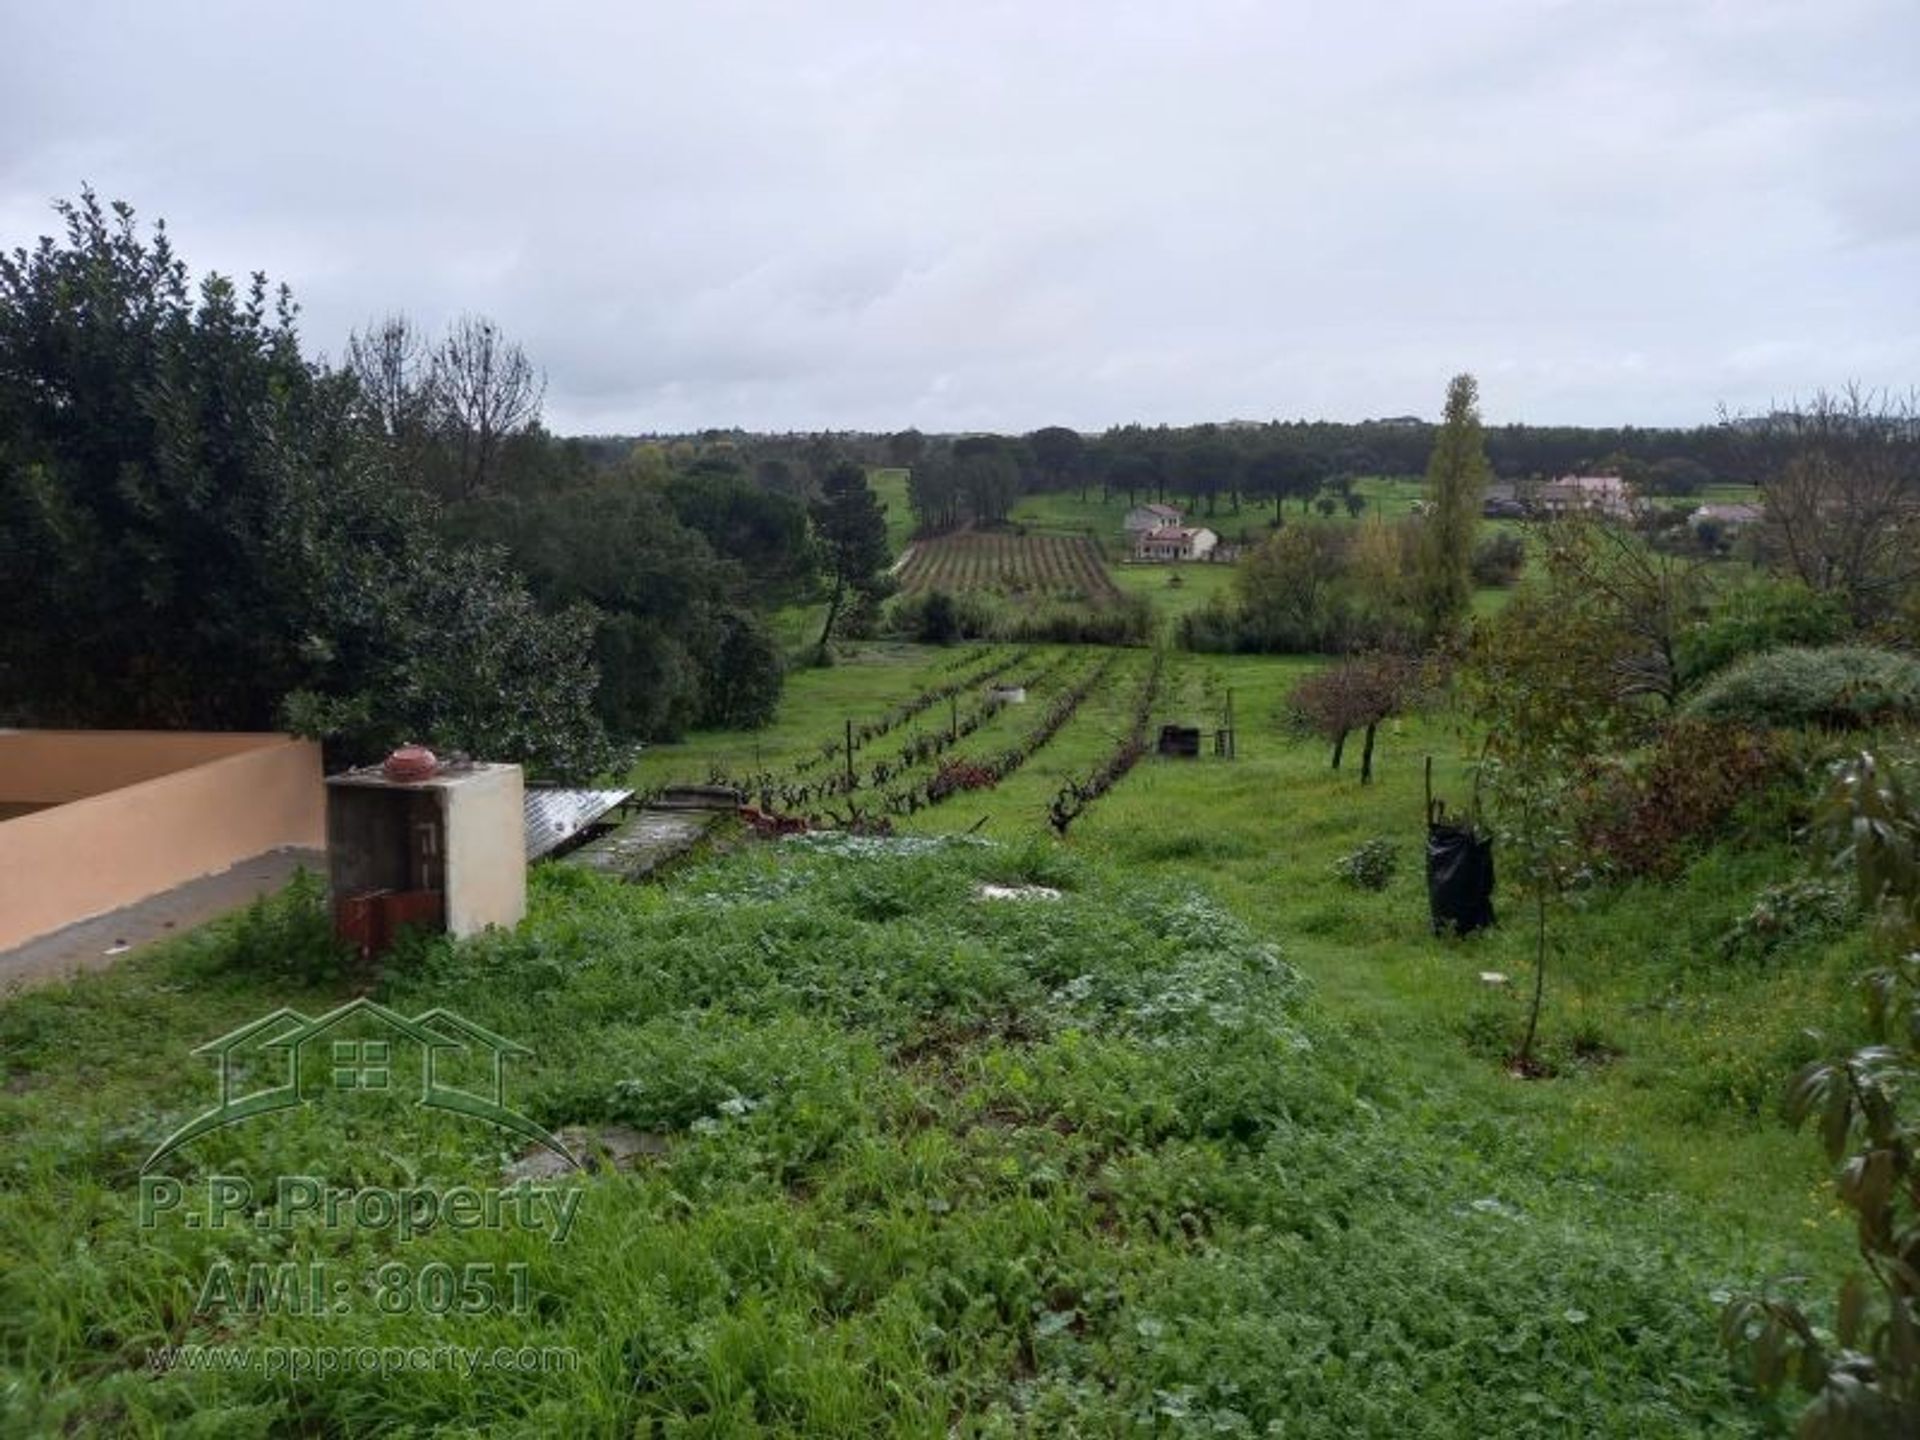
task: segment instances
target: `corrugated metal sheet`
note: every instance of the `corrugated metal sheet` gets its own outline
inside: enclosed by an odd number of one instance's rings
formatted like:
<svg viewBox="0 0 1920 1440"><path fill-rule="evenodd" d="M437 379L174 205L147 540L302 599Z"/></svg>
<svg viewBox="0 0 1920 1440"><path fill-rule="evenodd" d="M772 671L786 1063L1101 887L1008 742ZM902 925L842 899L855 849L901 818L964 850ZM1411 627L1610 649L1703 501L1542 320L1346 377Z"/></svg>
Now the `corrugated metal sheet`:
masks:
<svg viewBox="0 0 1920 1440"><path fill-rule="evenodd" d="M525 792L524 812L526 858L530 862L549 853L586 829L607 812L631 797L632 790L591 790L550 787L529 787Z"/></svg>

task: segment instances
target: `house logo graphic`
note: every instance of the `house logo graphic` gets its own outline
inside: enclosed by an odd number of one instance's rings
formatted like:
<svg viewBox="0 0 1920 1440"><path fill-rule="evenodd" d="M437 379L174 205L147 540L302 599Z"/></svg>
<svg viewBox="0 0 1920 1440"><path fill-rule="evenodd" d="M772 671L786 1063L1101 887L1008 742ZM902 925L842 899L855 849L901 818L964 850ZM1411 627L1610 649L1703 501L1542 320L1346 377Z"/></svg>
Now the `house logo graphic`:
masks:
<svg viewBox="0 0 1920 1440"><path fill-rule="evenodd" d="M581 1163L553 1134L505 1104L505 1066L508 1058L531 1055L530 1050L440 1007L410 1018L367 998L358 998L314 1019L285 1006L195 1049L192 1054L212 1056L218 1069L219 1103L173 1132L140 1167L143 1174L176 1149L203 1134L302 1104L317 1091L399 1093L409 1077L418 1076L419 1106L456 1113L489 1123L539 1144L579 1168ZM483 1090L463 1089L445 1079L445 1065L460 1059L480 1061L490 1080ZM278 1067L278 1082L236 1096L236 1072Z"/></svg>

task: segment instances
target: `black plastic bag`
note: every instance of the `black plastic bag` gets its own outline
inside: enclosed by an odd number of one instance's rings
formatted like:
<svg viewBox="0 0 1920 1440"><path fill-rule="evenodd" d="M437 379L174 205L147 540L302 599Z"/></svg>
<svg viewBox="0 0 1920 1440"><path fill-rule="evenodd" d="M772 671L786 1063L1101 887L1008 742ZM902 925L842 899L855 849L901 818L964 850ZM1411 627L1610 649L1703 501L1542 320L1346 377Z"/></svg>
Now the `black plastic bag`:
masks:
<svg viewBox="0 0 1920 1440"><path fill-rule="evenodd" d="M1435 934L1455 933L1464 935L1495 924L1492 900L1495 881L1492 837L1480 835L1474 827L1434 821L1428 826L1427 877L1432 927Z"/></svg>

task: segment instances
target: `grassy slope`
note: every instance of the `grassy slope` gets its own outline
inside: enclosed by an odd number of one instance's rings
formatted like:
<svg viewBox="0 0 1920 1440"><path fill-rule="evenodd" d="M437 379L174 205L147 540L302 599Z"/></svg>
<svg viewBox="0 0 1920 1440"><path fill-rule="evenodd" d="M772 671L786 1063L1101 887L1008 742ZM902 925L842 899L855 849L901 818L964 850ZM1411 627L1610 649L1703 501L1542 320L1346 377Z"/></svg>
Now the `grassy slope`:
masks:
<svg viewBox="0 0 1920 1440"><path fill-rule="evenodd" d="M521 935L417 952L383 996L409 1014L442 1002L537 1049L515 1092L542 1121L619 1121L662 1137L665 1152L630 1176L593 1180L568 1244L485 1230L430 1234L406 1254L413 1263L529 1263L540 1300L530 1317L383 1315L364 1295L326 1315L194 1323L189 1300L210 1256L324 1255L341 1274L368 1272L395 1249L377 1236L220 1235L132 1224L132 1173L147 1145L206 1097L189 1042L288 997L270 967L308 945L299 911L195 942L0 1011L14 1083L0 1103L8 1203L0 1211L0 1330L14 1381L0 1388L0 1422L10 1433L196 1425L199 1433L355 1433L411 1425L421 1433L619 1435L656 1422L685 1434L1266 1433L1691 1435L1752 1432L1766 1417L1730 1390L1711 1338L1709 1288L1739 1271L1743 1248L1606 1156L1547 1148L1509 1115L1460 1105L1366 1032L1334 1027L1254 930L1192 889L1038 848L967 845L893 857L790 845L697 869L663 892L549 871ZM198 1146L193 1161L222 1173L271 1174L290 1166L360 1183L488 1182L498 1161L484 1130L318 1105L284 1122L247 1125ZM368 1346L499 1343L574 1346L583 1368L565 1376L340 1374L323 1381L138 1370L147 1345L186 1340ZM973 897L979 881L1057 886L1063 900L987 903Z"/></svg>
<svg viewBox="0 0 1920 1440"><path fill-rule="evenodd" d="M40 1419L264 1399L326 1423L502 1423L545 1404L544 1424L594 1434L652 1415L852 1433L891 1423L932 1433L960 1411L1105 1430L1160 1409L1226 1428L1274 1415L1327 1432L1682 1433L1760 1423L1727 1394L1711 1341L1714 1287L1792 1270L1831 1274L1847 1252L1813 1145L1772 1120L1780 1080L1809 1051L1802 1027L1843 1021L1856 941L1808 942L1762 962L1717 959L1716 937L1795 862L1779 845L1713 851L1678 885L1609 891L1559 921L1545 1032L1560 1078L1519 1084L1497 1065L1519 1026L1520 987L1484 987L1482 969L1529 977L1528 933L1518 924L1460 945L1428 938L1419 875L1420 755L1434 753L1442 792L1460 798L1463 741L1441 723L1408 722L1384 738L1376 785L1326 771L1322 750L1281 732L1280 697L1309 661L1173 656L1160 718L1212 725L1231 686L1240 725L1240 761L1148 761L1079 822L1065 847L870 872L835 859L820 877L791 882L746 859L659 891L616 891L550 877L525 941L461 951L395 998L446 1002L543 1050L532 1088L547 1120L618 1117L678 1136L671 1160L610 1200L552 1278L564 1298L542 1338L596 1347L593 1374L565 1390L362 1381L337 1391L137 1377L138 1344L181 1322L176 1286L205 1268L187 1240L128 1251L124 1195L147 1132L206 1090L188 1045L301 992L265 972L286 948L254 939L240 956L204 941L0 1010L7 1204L0 1206L0 1348L27 1383L0 1395ZM1140 897L1194 885L1227 907L1195 910L1182 935L1270 938L1313 985L1311 1012L1286 1002L1329 1060L1297 1093L1288 1066L1196 1051L1164 1075L1098 1025L1036 1035L1006 1028L1029 1005L990 999L1036 963L1077 973L1126 959ZM790 763L837 729L950 674L966 652L891 647L796 677L776 728L650 752L642 779L703 778L710 764ZM1058 780L1091 771L1117 738L1146 655L1128 654L1110 687L999 791L965 795L909 824L1032 843ZM986 937L953 886L983 866L1088 892L1061 925ZM1384 833L1402 844L1402 873L1378 896L1347 890L1327 868L1360 841ZM690 1128L731 1092L768 1099L769 1116L739 1130ZM1039 695L961 747L994 749L1038 718ZM1293 1116L1280 1131L1233 1132L1241 1105ZM479 1161L453 1138L427 1168L465 1174ZM906 975L925 985L879 1016L872 997ZM622 1110L607 1096L637 1065L649 1080ZM1197 1109L1219 1104L1226 1133L1194 1132ZM1236 1098L1179 1089L1216 1072Z"/></svg>
<svg viewBox="0 0 1920 1440"><path fill-rule="evenodd" d="M1321 748L1283 733L1280 711L1286 687L1314 661L1175 655L1155 721L1217 726L1229 686L1234 692L1241 760L1233 764L1150 760L1076 826L1071 843L1143 873L1203 876L1245 920L1282 939L1343 1018L1386 1035L1397 1053L1417 1055L1439 1082L1534 1124L1552 1124L1565 1145L1608 1144L1646 1154L1666 1185L1754 1220L1753 1234L1783 1245L1829 1211L1813 1150L1770 1121L1778 1082L1806 1053L1804 1005L1825 1017L1845 1015L1844 983L1859 957L1844 944L1756 974L1707 961L1719 934L1765 884L1791 873L1795 860L1777 848L1712 857L1685 886L1616 893L1562 918L1565 954L1556 957L1547 1031L1564 1050L1582 1036L1624 1053L1610 1065L1571 1065L1569 1081L1515 1088L1483 1054L1500 1024L1515 1028L1519 985L1497 992L1479 984L1480 969L1530 975L1528 936L1516 926L1456 948L1434 944L1422 932L1419 757L1433 752L1440 791L1461 799L1464 740L1441 721L1399 721L1383 736L1375 785L1327 772ZM909 823L917 830L963 829L985 816L984 834L1015 840L1043 832L1046 803L1062 778L1090 773L1116 741L1142 654L1001 792L964 795ZM1385 897L1359 895L1332 882L1327 866L1375 834L1402 844L1402 871ZM825 716L844 709L851 678L836 670L796 675L792 711ZM739 740L704 738L687 748L662 747L647 759L658 772L701 772L710 755L741 756Z"/></svg>

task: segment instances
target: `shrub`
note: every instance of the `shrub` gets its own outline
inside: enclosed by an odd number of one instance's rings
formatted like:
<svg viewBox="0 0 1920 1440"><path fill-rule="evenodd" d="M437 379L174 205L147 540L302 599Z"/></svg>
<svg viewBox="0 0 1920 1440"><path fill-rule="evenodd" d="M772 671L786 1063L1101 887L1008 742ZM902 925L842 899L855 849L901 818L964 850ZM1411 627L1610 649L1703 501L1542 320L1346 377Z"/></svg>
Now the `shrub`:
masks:
<svg viewBox="0 0 1920 1440"><path fill-rule="evenodd" d="M1830 882L1802 880L1770 886L1760 892L1750 910L1731 924L1720 940L1723 957L1762 959L1780 947L1798 940L1828 936L1844 928L1851 916L1850 898Z"/></svg>
<svg viewBox="0 0 1920 1440"><path fill-rule="evenodd" d="M935 590L928 593L920 609L918 636L921 642L944 646L949 645L961 637L961 624L957 607L952 596L944 591Z"/></svg>
<svg viewBox="0 0 1920 1440"><path fill-rule="evenodd" d="M1004 628L1002 639L1025 644L1144 645L1152 630L1151 608L1143 596L1129 596L1122 604L1093 607L1074 605L1055 605L1020 612L1018 618Z"/></svg>
<svg viewBox="0 0 1920 1440"><path fill-rule="evenodd" d="M1899 653L1862 646L1787 648L1749 657L1714 678L1686 702L1685 712L1696 717L1749 725L1791 728L1814 725L1848 730L1920 717L1920 661Z"/></svg>
<svg viewBox="0 0 1920 1440"><path fill-rule="evenodd" d="M1357 888L1372 891L1384 890L1396 874L1399 863L1399 851L1394 842L1385 837L1375 837L1335 862L1333 868L1336 876L1346 883Z"/></svg>
<svg viewBox="0 0 1920 1440"><path fill-rule="evenodd" d="M225 940L225 952L230 964L248 973L280 976L301 983L323 983L338 979L351 957L350 947L336 936L326 902L325 886L319 877L301 867L281 892L256 899L234 922Z"/></svg>
<svg viewBox="0 0 1920 1440"><path fill-rule="evenodd" d="M934 643L948 643L952 640L989 638L996 629L991 608L979 594L930 590L896 599L891 605L885 628L895 634ZM935 640L928 637L944 633L949 636L949 640Z"/></svg>
<svg viewBox="0 0 1920 1440"><path fill-rule="evenodd" d="M1584 787L1578 825L1583 845L1612 869L1634 876L1669 876L1679 869L1689 846L1716 833L1744 800L1793 769L1782 746L1767 734L1734 725L1682 718L1669 724L1654 743L1630 765L1590 779Z"/></svg>
<svg viewBox="0 0 1920 1440"><path fill-rule="evenodd" d="M1481 586L1508 587L1518 580L1525 567L1526 551L1524 540L1520 536L1509 531L1500 531L1487 536L1475 546L1471 561L1471 572L1475 584Z"/></svg>
<svg viewBox="0 0 1920 1440"><path fill-rule="evenodd" d="M1914 1244L1920 1204L1914 1159L1920 1128L1913 1101L1920 1076L1920 868L1912 864L1920 814L1899 774L1864 752L1835 771L1817 831L1832 858L1853 868L1856 892L1866 908L1879 911L1880 939L1900 961L1864 976L1871 1045L1817 1059L1797 1072L1788 1088L1785 1111L1794 1125L1813 1124L1833 1172L1835 1198L1851 1216L1866 1273L1853 1272L1842 1285L1831 1331L1819 1329L1800 1302L1766 1293L1737 1296L1724 1311L1720 1335L1729 1351L1748 1360L1757 1390L1770 1395L1791 1379L1812 1398L1795 1430L1811 1440L1920 1433L1920 1345L1915 1345Z"/></svg>
<svg viewBox="0 0 1920 1440"><path fill-rule="evenodd" d="M1709 617L1682 633L1676 648L1676 663L1683 684L1692 685L1746 657L1788 646L1821 646L1839 642L1849 634L1849 620L1838 598L1813 592L1797 582L1771 581L1741 585L1719 597Z"/></svg>

